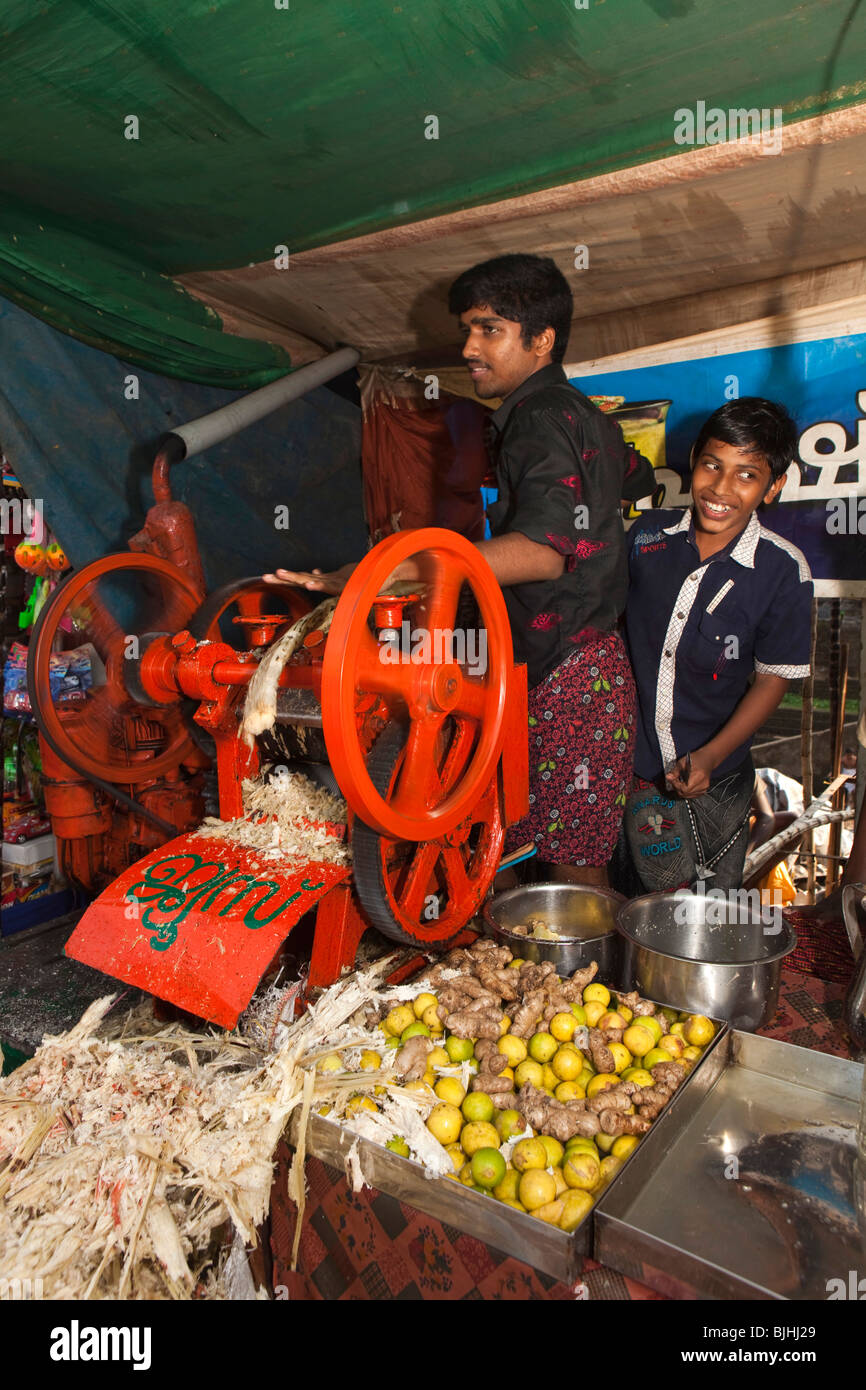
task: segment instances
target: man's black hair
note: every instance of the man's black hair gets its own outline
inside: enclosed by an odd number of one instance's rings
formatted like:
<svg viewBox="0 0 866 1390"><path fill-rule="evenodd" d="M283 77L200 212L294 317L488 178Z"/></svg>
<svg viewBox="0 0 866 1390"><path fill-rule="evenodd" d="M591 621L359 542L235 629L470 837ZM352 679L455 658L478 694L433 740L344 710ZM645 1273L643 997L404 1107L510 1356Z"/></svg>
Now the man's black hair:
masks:
<svg viewBox="0 0 866 1390"><path fill-rule="evenodd" d="M530 254L518 253L503 255L478 264L464 271L451 285L448 300L450 312L457 315L487 304L498 316L521 324L523 345L529 348L532 338L549 327L554 330L555 340L551 355L554 363L563 363L565 356L573 312L573 295L567 281L552 259Z"/></svg>
<svg viewBox="0 0 866 1390"><path fill-rule="evenodd" d="M713 413L704 423L696 439L692 456L696 462L708 440L714 438L724 443L764 456L775 480L784 474L797 455L798 432L794 421L784 406L764 398L744 397L727 402Z"/></svg>

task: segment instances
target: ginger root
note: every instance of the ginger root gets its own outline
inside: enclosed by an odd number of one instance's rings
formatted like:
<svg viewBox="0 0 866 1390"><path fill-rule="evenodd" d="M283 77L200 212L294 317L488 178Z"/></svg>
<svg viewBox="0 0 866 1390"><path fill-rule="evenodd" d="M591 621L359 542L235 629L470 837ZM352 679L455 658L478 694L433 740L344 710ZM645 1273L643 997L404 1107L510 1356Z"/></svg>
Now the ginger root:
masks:
<svg viewBox="0 0 866 1390"><path fill-rule="evenodd" d="M651 1068L651 1074L655 1083L669 1087L672 1091L676 1089L686 1077L686 1070L681 1063L674 1061L658 1063Z"/></svg>
<svg viewBox="0 0 866 1390"><path fill-rule="evenodd" d="M598 965L596 961L592 961L588 966L575 971L570 978L570 985L581 991L594 979L598 972Z"/></svg>
<svg viewBox="0 0 866 1390"><path fill-rule="evenodd" d="M446 1026L450 1032L460 1038L468 1039L477 1038L495 1040L500 1036L502 1013L495 1009L475 1012L464 1010L448 1015L445 1020Z"/></svg>
<svg viewBox="0 0 866 1390"><path fill-rule="evenodd" d="M497 1093L513 1090L513 1083L509 1078L490 1073L479 1072L471 1081L470 1086L471 1091L482 1091L492 1096Z"/></svg>
<svg viewBox="0 0 866 1390"><path fill-rule="evenodd" d="M615 1061L613 1055L607 1045L601 1032L596 1028L589 1028L588 1043L593 1064L597 1072L610 1073L615 1071Z"/></svg>
<svg viewBox="0 0 866 1390"><path fill-rule="evenodd" d="M617 1110L609 1109L601 1112L599 1117L601 1130L606 1134L616 1136L626 1134L641 1135L647 1132L650 1127L650 1120L637 1114L625 1114Z"/></svg>
<svg viewBox="0 0 866 1390"><path fill-rule="evenodd" d="M427 1066L427 1057L433 1046L431 1039L422 1035L417 1035L412 1037L401 1047L396 1056L394 1069L396 1074L406 1080L413 1080L422 1078Z"/></svg>

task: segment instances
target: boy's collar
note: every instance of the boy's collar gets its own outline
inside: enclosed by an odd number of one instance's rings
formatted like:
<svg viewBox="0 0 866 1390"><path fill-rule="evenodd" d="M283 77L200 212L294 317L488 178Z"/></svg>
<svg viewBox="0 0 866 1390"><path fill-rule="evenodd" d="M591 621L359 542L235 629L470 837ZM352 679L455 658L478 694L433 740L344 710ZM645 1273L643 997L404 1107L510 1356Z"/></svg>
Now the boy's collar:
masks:
<svg viewBox="0 0 866 1390"><path fill-rule="evenodd" d="M754 558L761 531L761 525L753 511L747 524L729 550L726 546L719 554L725 554L747 568L754 568ZM680 521L668 528L664 528L665 534L672 535L682 532L691 532L693 525L693 508L686 508Z"/></svg>

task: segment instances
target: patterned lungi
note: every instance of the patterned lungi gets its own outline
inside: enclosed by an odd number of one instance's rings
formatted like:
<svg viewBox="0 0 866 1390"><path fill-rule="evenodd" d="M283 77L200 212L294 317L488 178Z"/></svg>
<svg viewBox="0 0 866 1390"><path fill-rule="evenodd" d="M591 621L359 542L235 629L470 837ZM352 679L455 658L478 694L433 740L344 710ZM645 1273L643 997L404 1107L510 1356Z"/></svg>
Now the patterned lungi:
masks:
<svg viewBox="0 0 866 1390"><path fill-rule="evenodd" d="M506 853L534 841L540 861L595 867L606 866L615 845L632 776L635 690L625 646L618 633L588 633L584 644L529 693L529 814L507 832Z"/></svg>

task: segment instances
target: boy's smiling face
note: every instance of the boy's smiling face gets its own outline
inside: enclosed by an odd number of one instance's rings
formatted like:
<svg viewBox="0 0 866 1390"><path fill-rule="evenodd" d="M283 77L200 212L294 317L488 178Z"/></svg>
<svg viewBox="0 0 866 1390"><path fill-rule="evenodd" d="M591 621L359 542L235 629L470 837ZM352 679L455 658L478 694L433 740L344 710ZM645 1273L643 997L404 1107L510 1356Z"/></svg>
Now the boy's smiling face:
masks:
<svg viewBox="0 0 866 1390"><path fill-rule="evenodd" d="M723 546L748 525L749 518L761 502L770 502L780 491L787 475L774 479L764 455L711 438L705 444L698 458L693 461L691 488L696 529L722 539Z"/></svg>
<svg viewBox="0 0 866 1390"><path fill-rule="evenodd" d="M460 327L465 340L462 354L471 375L476 394L480 399L505 398L533 373L551 362L551 353L555 340L555 332L548 328L532 339L529 347L524 345L521 323L498 316L490 306L480 305L460 314Z"/></svg>

